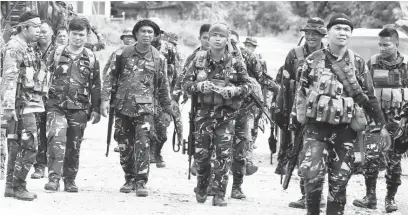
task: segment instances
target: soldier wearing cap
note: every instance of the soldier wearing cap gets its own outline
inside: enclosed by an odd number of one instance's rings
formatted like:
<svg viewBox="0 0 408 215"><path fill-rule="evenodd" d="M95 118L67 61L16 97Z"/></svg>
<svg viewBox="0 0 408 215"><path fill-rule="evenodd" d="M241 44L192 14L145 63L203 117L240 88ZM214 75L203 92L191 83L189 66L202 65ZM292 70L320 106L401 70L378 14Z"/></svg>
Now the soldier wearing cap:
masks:
<svg viewBox="0 0 408 215"><path fill-rule="evenodd" d="M367 123L365 113L372 119L377 131L381 130L384 140L390 140L390 135L385 126L386 122L375 94L371 75L369 73L364 60L346 47L353 30L353 25L350 18L343 14L333 14L327 26L329 38L329 46L314 52L307 57L303 66L299 69L300 77L300 83L296 93L296 100L293 110L293 114L302 126L303 146L300 155L300 172L304 180L307 214L313 215L320 214L320 204L324 181L327 173L329 186L326 214L343 214L346 203L346 189L353 170L354 152L353 148L357 136L357 132L362 131L366 128Z"/></svg>
<svg viewBox="0 0 408 215"><path fill-rule="evenodd" d="M281 145L278 156L278 165L275 173L285 173L285 168L287 164L290 147L289 144L295 141L301 142L302 135L301 134L301 125L295 121L291 122L290 115L299 78L298 68L302 67L305 62L305 59L312 53L323 48L322 38L328 33L324 25L324 21L320 17L315 17L308 20L306 26L301 29L304 33L305 44L302 46L297 46L290 50L286 58L283 68L283 74L278 74L276 82L281 85L280 94L285 96L278 96L277 98L278 112L275 112L278 126L282 129L281 135L283 135L283 140L285 143ZM298 208L305 208L305 200L304 181L299 171L297 172L300 177L300 188L302 196L298 201L292 202L289 203L289 207ZM321 206L324 207L325 203L323 200ZM290 139L295 136L295 140ZM290 134L294 131L294 135Z"/></svg>
<svg viewBox="0 0 408 215"><path fill-rule="evenodd" d="M137 39L136 45L129 45L125 47L121 53L116 53L116 57L112 61L104 78L102 97L101 112L104 117L107 117L110 104L114 106L115 110L115 133L114 138L119 143L120 153L120 163L125 174L125 184L120 188L120 192L129 193L136 189L136 196L144 197L149 194L145 186L148 180L150 165L150 146L153 140L152 135L154 131L154 119L159 111L165 117L169 118L172 113L170 105L169 88L167 77L167 65L166 58L155 48L151 44L154 38L160 34L160 29L158 25L152 21L147 19L142 19L135 24L132 33ZM115 97L110 102L112 87L116 76L117 80L117 88Z"/></svg>
<svg viewBox="0 0 408 215"><path fill-rule="evenodd" d="M31 168L35 160L38 145L37 120L36 115L45 111L43 100L42 98L47 94L48 90L49 73L40 67L40 61L30 44L37 42L39 38L41 21L39 15L31 11L27 11L20 16L17 31L17 35L9 41L4 49L4 57L3 78L0 85L1 109L4 111L2 120L9 124L13 121L18 124L15 139L8 139L8 154L5 197L14 197L20 200L31 201L37 198L37 194L27 191L26 184L27 175Z"/></svg>

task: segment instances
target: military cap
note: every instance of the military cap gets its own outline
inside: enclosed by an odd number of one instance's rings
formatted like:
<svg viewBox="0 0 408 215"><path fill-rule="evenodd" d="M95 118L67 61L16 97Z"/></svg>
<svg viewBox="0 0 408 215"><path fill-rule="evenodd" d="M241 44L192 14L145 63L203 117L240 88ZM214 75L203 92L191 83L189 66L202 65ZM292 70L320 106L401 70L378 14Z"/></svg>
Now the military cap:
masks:
<svg viewBox="0 0 408 215"><path fill-rule="evenodd" d="M327 29L330 29L333 25L342 24L349 25L352 31L354 26L351 21L351 18L346 15L343 13L335 13L331 18L327 26Z"/></svg>
<svg viewBox="0 0 408 215"><path fill-rule="evenodd" d="M155 36L159 36L161 31L159 26L154 22L149 19L141 19L143 20L139 20L135 25L132 32L133 36L137 37L136 36L136 34L139 29L144 26L149 26L153 28Z"/></svg>
<svg viewBox="0 0 408 215"><path fill-rule="evenodd" d="M314 30L318 32L323 35L326 35L327 33L327 29L325 28L323 19L322 19L318 17L313 17L308 20L306 26L299 31L301 31Z"/></svg>
<svg viewBox="0 0 408 215"><path fill-rule="evenodd" d="M214 33L218 33L227 37L229 37L229 27L227 23L225 22L217 22L213 24L212 24L209 30L209 36L210 36Z"/></svg>
<svg viewBox="0 0 408 215"><path fill-rule="evenodd" d="M125 28L123 31L122 36L121 34L120 38L122 41L125 36L130 36L134 37L134 35L132 33L132 28L128 27L130 28Z"/></svg>
<svg viewBox="0 0 408 215"><path fill-rule="evenodd" d="M244 43L245 45L245 43L249 43L253 45L253 46L257 46L257 40L255 38L251 37L247 37Z"/></svg>

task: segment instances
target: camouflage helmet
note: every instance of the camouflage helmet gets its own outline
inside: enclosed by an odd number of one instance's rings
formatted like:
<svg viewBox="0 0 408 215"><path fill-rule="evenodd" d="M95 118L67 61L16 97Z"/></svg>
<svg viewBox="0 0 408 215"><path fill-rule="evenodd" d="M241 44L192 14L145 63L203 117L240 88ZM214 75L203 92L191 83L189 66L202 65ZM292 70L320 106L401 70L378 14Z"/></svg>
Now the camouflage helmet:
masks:
<svg viewBox="0 0 408 215"><path fill-rule="evenodd" d="M257 46L257 40L253 37L247 37L244 43L245 45L245 43L249 43L253 45L253 46Z"/></svg>
<svg viewBox="0 0 408 215"><path fill-rule="evenodd" d="M324 25L324 20L318 17L313 17L308 20L306 26L299 31L302 31L313 30L318 32L319 33L323 35L325 35L327 34L327 30L325 26Z"/></svg>
<svg viewBox="0 0 408 215"><path fill-rule="evenodd" d="M132 33L132 29L130 26L129 28L125 28L123 31L122 36L121 34L120 38L122 41L125 36L130 36L134 37L134 35Z"/></svg>

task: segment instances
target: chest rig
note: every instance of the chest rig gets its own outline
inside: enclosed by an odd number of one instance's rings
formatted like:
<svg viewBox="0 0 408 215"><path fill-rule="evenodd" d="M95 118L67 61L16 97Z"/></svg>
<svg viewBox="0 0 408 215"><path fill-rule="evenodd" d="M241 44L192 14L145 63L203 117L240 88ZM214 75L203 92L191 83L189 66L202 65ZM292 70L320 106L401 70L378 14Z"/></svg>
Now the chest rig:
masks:
<svg viewBox="0 0 408 215"><path fill-rule="evenodd" d="M197 82L207 81L211 81L216 87L221 88L229 86L235 86L238 82L240 78L233 66L235 59L229 54L222 64L210 64L210 55L208 51L198 51L196 54L195 63L197 78ZM198 102L204 104L214 105L219 106L228 106L234 109L239 109L242 103L240 98L236 96L231 99L225 99L219 94L215 92L205 93L198 92Z"/></svg>
<svg viewBox="0 0 408 215"><path fill-rule="evenodd" d="M355 59L354 54L351 50L348 50L349 58L343 59L339 61L332 62L330 67L325 63L329 60L327 54L322 49L313 54L314 59L310 66L311 67L310 72L308 75L309 87L306 91L306 94L302 95L302 91L298 91L297 96L297 105L296 110L299 122L304 123L311 119L321 122L332 124L353 124L352 120L357 120L356 116L359 115L364 114L359 106L354 102L353 97L363 92L361 87L357 81L354 62ZM355 130L360 130L364 128L355 128Z"/></svg>
<svg viewBox="0 0 408 215"><path fill-rule="evenodd" d="M407 81L408 77L407 64L408 60L407 56L403 56L403 59L399 66L395 66L391 68L385 68L388 66L381 66L379 60L380 55L378 54L372 56L370 61L371 63L371 73L373 77L373 82L375 89L376 96L378 99L382 109L387 112L392 111L395 117L397 117L400 115L402 107L408 102L408 88Z"/></svg>

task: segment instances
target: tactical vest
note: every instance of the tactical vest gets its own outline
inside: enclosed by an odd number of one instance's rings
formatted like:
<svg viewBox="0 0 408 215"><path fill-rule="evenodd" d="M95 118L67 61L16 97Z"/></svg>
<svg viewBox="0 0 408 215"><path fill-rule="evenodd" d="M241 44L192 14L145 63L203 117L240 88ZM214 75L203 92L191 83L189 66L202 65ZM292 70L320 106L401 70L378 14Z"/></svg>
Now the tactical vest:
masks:
<svg viewBox="0 0 408 215"><path fill-rule="evenodd" d="M294 48L296 58L294 59L293 68L294 73L295 71L295 75L294 77L296 81L298 81L300 76L299 72L298 71L301 67L305 61L304 48L303 46L298 46Z"/></svg>
<svg viewBox="0 0 408 215"><path fill-rule="evenodd" d="M332 62L331 68L326 68L326 55L322 49L313 54L314 57L308 79L313 81L313 82L306 91L298 90L296 98L296 113L298 121L303 124L304 123L311 119L315 119L317 121L332 124L352 124L352 127L356 123L366 124L363 119L361 122L361 114L365 115L359 107L354 101L353 97L363 92L361 86L358 84L355 72L356 70L354 62L355 60L354 54L350 49L348 51L350 62L344 59L338 62ZM352 128L356 130L361 130L366 125L356 125L361 127ZM357 122L352 122L352 120L360 120Z"/></svg>
<svg viewBox="0 0 408 215"><path fill-rule="evenodd" d="M133 104L153 104L154 100L155 88L157 88L157 75L160 70L160 52L153 48L152 49L152 61L148 61L143 58L137 61L143 60L145 61L140 68L135 57L130 56L135 53L134 46L130 45L125 47L121 55L117 59L118 63L117 64L119 68L117 68L118 76L118 89L116 95L116 107L120 109L134 109Z"/></svg>
<svg viewBox="0 0 408 215"><path fill-rule="evenodd" d="M399 115L403 106L408 102L408 90L406 82L408 75L407 67L408 57L403 55L403 62L398 68L391 70L381 68L378 62L379 54L371 56L371 73L373 77L373 82L375 89L376 97L378 98L380 105L383 110L388 110L392 108L397 111L394 114Z"/></svg>
<svg viewBox="0 0 408 215"><path fill-rule="evenodd" d="M235 60L230 54L229 57L223 65L223 71L212 71L209 67L208 62L209 52L203 50L196 53L196 58L195 63L197 78L197 82L207 81L211 81L214 85L221 88L229 86L235 86L239 80L238 75L236 71L232 66ZM204 104L214 105L219 106L227 106L232 108L236 110L240 108L242 104L242 99L238 96L236 96L231 99L225 99L219 94L215 92L211 92L206 94L198 92L198 102ZM219 73L222 72L222 74Z"/></svg>
<svg viewBox="0 0 408 215"><path fill-rule="evenodd" d="M55 70L54 69L52 88L50 91L50 99L57 99L61 101L67 100L66 95L73 98L73 102L68 99L67 108L69 109L73 108L74 109L79 106L80 109L87 109L90 102L90 98L93 76L94 76L93 72L95 68L95 56L93 52L87 48L84 48L79 59L72 60L70 57L64 54L64 50L67 46L60 46L56 48L53 58ZM76 83L71 82L74 79Z"/></svg>

